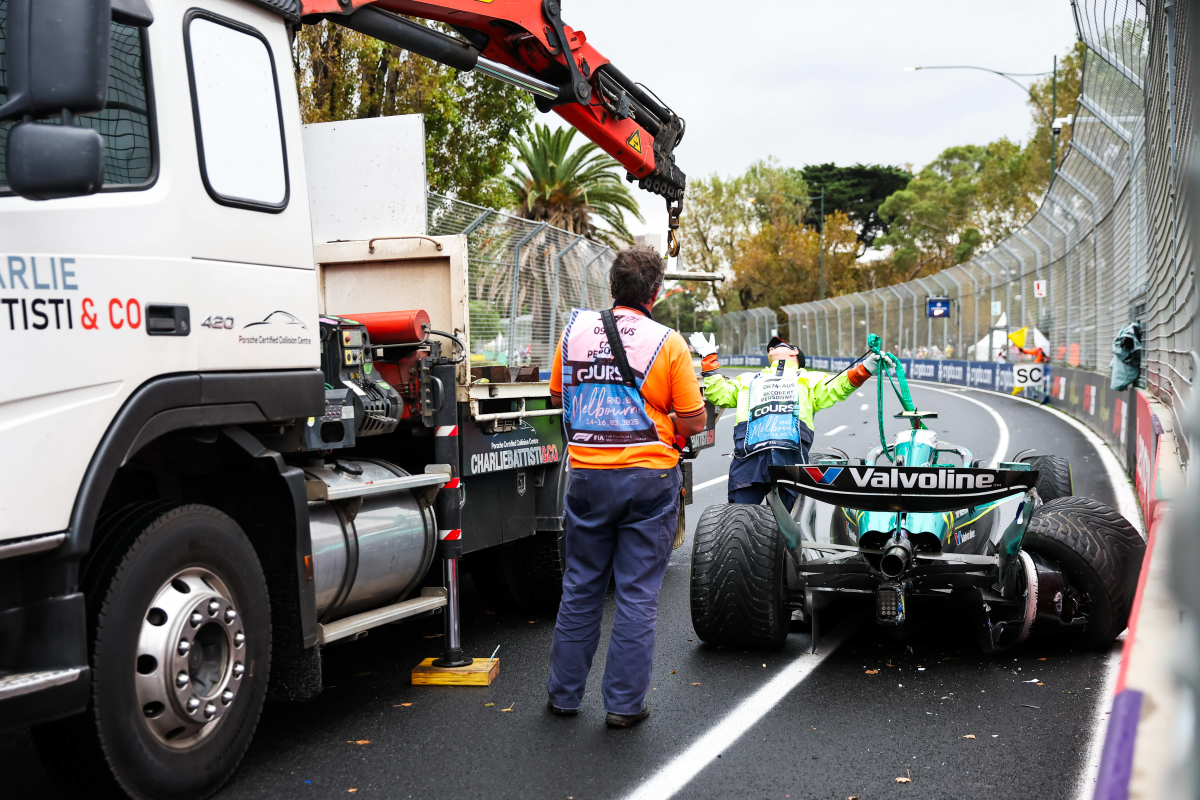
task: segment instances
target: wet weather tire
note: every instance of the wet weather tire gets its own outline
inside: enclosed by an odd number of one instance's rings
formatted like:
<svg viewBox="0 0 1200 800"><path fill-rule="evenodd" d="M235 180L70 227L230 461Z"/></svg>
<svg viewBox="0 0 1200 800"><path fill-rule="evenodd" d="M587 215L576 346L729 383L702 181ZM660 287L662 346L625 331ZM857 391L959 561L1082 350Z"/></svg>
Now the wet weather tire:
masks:
<svg viewBox="0 0 1200 800"><path fill-rule="evenodd" d="M237 523L215 507L143 502L107 513L97 526L94 549L82 571L81 586L87 600L92 696L85 713L34 728L34 742L50 773L76 797L134 797L140 800L198 800L216 792L232 774L249 746L265 700L271 656L271 618L265 579L257 554Z"/></svg>
<svg viewBox="0 0 1200 800"><path fill-rule="evenodd" d="M1021 460L1030 464L1031 469L1040 472L1035 487L1042 502L1047 503L1057 498L1073 496L1073 477L1070 463L1068 459L1060 456L1046 455L1027 457Z"/></svg>
<svg viewBox="0 0 1200 800"><path fill-rule="evenodd" d="M723 504L708 507L698 522L693 545L690 587L692 621L697 634L703 641L713 644L748 647L779 647L784 643L789 629L790 614L784 604L785 546L772 512L765 505Z"/></svg>
<svg viewBox="0 0 1200 800"><path fill-rule="evenodd" d="M1088 621L1077 643L1085 647L1105 648L1126 628L1145 550L1145 542L1134 527L1115 510L1095 500L1079 497L1062 497L1046 503L1034 511L1022 544L1022 549L1036 553L1056 563L1075 587L1086 594Z"/></svg>

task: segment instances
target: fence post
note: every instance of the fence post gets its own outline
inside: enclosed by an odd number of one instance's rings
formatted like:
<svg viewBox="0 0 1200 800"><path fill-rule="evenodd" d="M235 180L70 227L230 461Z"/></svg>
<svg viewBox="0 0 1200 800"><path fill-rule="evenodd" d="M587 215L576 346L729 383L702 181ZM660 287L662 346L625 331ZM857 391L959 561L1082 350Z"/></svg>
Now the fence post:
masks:
<svg viewBox="0 0 1200 800"><path fill-rule="evenodd" d="M939 290L949 299L949 289L942 283L941 276L945 271L938 273L932 273L929 277L939 286ZM942 350L944 355L948 344L948 327L949 315L943 318L943 341Z"/></svg>
<svg viewBox="0 0 1200 800"><path fill-rule="evenodd" d="M1042 256L1039 250L1032 246L1029 241L1022 236L1020 230L1016 230L1012 235L1021 242L1030 250L1035 254L1035 286L1034 286L1036 305L1036 312L1037 316L1034 327L1036 330L1041 323L1042 309L1042 297L1036 297L1036 282L1041 280L1042 270ZM1032 231L1033 229L1031 224L1027 223L1025 227Z"/></svg>
<svg viewBox="0 0 1200 800"><path fill-rule="evenodd" d="M1003 270L1003 276L1005 279L1004 287L1005 291L1004 304L1005 332L1006 340L1012 322L1011 317L1010 286L1011 280L1008 275L1010 268L1003 264L994 254L994 249L984 254L992 259L993 262Z"/></svg>
<svg viewBox="0 0 1200 800"><path fill-rule="evenodd" d="M1082 270L1080 247L1082 243L1081 224L1077 216L1061 202L1057 200L1048 192L1045 199L1061 210L1071 219L1075 230L1075 244L1074 248L1078 270L1081 274ZM1077 313L1077 319L1080 331L1080 349L1083 349L1082 343L1084 330L1082 300L1082 285L1080 282L1080 297L1076 298L1080 306ZM1071 284L1068 277L1066 317L1069 323L1071 302ZM1081 351L1079 366L1083 366L1084 359ZM1070 332L1068 323L1068 339ZM1069 355L1069 342L1068 344L1068 357ZM1069 275L1069 268L1066 273Z"/></svg>
<svg viewBox="0 0 1200 800"><path fill-rule="evenodd" d="M829 315L828 309L825 305L825 300L817 300L822 311L824 320L824 328L826 349L828 350L827 355L832 356L834 355L833 349L830 342L829 323L828 319Z"/></svg>
<svg viewBox="0 0 1200 800"><path fill-rule="evenodd" d="M519 310L520 273L521 249L536 235L549 226L545 221L537 224L523 237L516 243L511 290L512 294L510 310L510 342L509 367L515 366L516 356L516 338L517 318Z"/></svg>
<svg viewBox="0 0 1200 800"><path fill-rule="evenodd" d="M1027 313L1025 294L1023 284L1023 276L1026 270L1026 266L1023 258L1013 249L1008 245L1006 241L1000 241L999 246L1015 258L1019 265L1019 275L1022 276L1022 282L1020 287L1021 295L1021 306L1022 314L1019 327L1024 327L1026 323ZM1061 171L1057 174L1062 174Z"/></svg>
<svg viewBox="0 0 1200 800"><path fill-rule="evenodd" d="M866 293L861 292L856 294L864 304L864 343L865 345L870 334L870 305L866 298ZM853 352L852 355L857 355L857 349L852 347Z"/></svg>
<svg viewBox="0 0 1200 800"><path fill-rule="evenodd" d="M898 339L896 345L896 352L897 356L902 356L903 344L904 339L903 334L903 299L893 286L886 287L898 300L897 322L898 330ZM885 316L886 314L886 304L885 306Z"/></svg>
<svg viewBox="0 0 1200 800"><path fill-rule="evenodd" d="M1053 247L1051 241L1039 231L1030 223L1025 228L1035 235L1047 248L1047 257L1046 262L1048 269L1053 263ZM1053 292L1047 271L1046 284L1046 297L1044 298L1051 310L1050 314L1053 314ZM1045 325L1045 314L1043 307L1042 298L1038 298L1039 327Z"/></svg>
<svg viewBox="0 0 1200 800"><path fill-rule="evenodd" d="M840 304L834 304L837 310L839 339L838 342L838 355L842 355L843 338L841 314L841 309ZM847 302L851 312L850 313L851 343L854 340L853 329L854 322L853 317L853 306ZM831 304L835 298L830 298Z"/></svg>
<svg viewBox="0 0 1200 800"><path fill-rule="evenodd" d="M991 361L994 357L991 353L994 332L996 325L996 320L993 319L993 314L995 291L995 274L981 259L977 263L989 276L989 322L987 336L987 350L988 356L986 360Z"/></svg>
<svg viewBox="0 0 1200 800"><path fill-rule="evenodd" d="M1092 240L1095 301L1093 317L1094 326L1093 346L1094 358L1093 367L1098 369L1100 360L1100 294L1101 278L1098 258L1097 231L1096 200L1094 195L1079 183L1068 172L1060 171L1063 180L1090 204L1091 212L1092 231L1091 236Z"/></svg>
<svg viewBox="0 0 1200 800"><path fill-rule="evenodd" d="M962 349L962 301L963 295L962 284L950 273L954 269L961 269L961 265L957 265L939 274L943 274L953 282L957 291L957 297L956 297L958 309L957 316L957 326L956 349L961 355Z"/></svg>
<svg viewBox="0 0 1200 800"><path fill-rule="evenodd" d="M812 301L804 302L804 312L805 326L808 327L809 347L809 353L817 355L821 355L821 337L817 335L817 309L812 306Z"/></svg>
<svg viewBox="0 0 1200 800"><path fill-rule="evenodd" d="M592 306L591 299L591 283L587 277L593 263L594 263L610 250L610 246L604 246L596 255L585 264L582 271L585 293L584 301L586 305Z"/></svg>
<svg viewBox="0 0 1200 800"><path fill-rule="evenodd" d="M557 336L556 334L557 312L559 297L560 276L563 259L577 244L586 239L581 233L569 244L559 252L554 261L554 270L551 276L551 301L549 329L550 352L548 357L552 357Z"/></svg>
<svg viewBox="0 0 1200 800"><path fill-rule="evenodd" d="M916 343L917 332L917 313L916 308L918 300L916 293L911 288L908 282L897 284L902 288L910 295L912 304L911 313L911 324L910 347L913 353L913 357L915 357L917 345Z"/></svg>
<svg viewBox="0 0 1200 800"><path fill-rule="evenodd" d="M1065 297L1063 319L1063 346L1065 352L1069 351L1069 343L1070 331L1069 327L1070 313L1070 300L1069 257L1071 250L1070 242L1071 238L1069 231L1060 225L1051 214L1043 215L1047 222L1060 232L1064 238L1063 268L1064 290Z"/></svg>

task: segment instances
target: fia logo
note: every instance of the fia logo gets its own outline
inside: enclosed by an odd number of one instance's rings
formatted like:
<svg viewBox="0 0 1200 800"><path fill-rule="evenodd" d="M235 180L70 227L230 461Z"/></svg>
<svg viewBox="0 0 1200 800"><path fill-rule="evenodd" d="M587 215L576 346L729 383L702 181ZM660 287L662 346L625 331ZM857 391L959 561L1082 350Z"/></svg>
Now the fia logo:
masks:
<svg viewBox="0 0 1200 800"><path fill-rule="evenodd" d="M828 485L832 483L842 471L842 467L836 467L824 469L817 467L805 467L804 469L815 482L819 484Z"/></svg>

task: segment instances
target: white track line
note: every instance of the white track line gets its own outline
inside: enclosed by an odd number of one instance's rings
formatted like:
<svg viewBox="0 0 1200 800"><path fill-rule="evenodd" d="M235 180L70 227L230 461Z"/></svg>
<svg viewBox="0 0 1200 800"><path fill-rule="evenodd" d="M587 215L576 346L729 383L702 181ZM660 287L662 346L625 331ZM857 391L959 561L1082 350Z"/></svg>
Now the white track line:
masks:
<svg viewBox="0 0 1200 800"><path fill-rule="evenodd" d="M693 493L717 484L728 480L728 475L723 475L718 477L693 486Z"/></svg>
<svg viewBox="0 0 1200 800"><path fill-rule="evenodd" d="M832 436L837 434L846 429L849 426L843 425L834 428L828 431L823 435L828 436Z"/></svg>
<svg viewBox="0 0 1200 800"><path fill-rule="evenodd" d="M1055 416L1079 432L1098 454L1117 499L1118 511L1145 537L1145 531L1140 510L1133 487L1120 462L1107 443L1080 421L1057 409L1020 397L964 387L957 392L934 389L923 382L919 382L922 388L961 396L960 391L972 391L1025 403ZM1081 773L1077 778L1075 800L1090 800L1094 790L1107 729L1108 715L1112 705L1112 693L1121 660L1122 645L1125 634L1121 635L1103 667L1103 672L1091 689L1102 693L1095 715L1091 740L1088 745Z"/></svg>
<svg viewBox="0 0 1200 800"><path fill-rule="evenodd" d="M999 428L999 436L997 446L991 458L991 463L994 468L1002 460L1009 446L1009 429L1001 416L997 411L981 401L958 393L940 389L921 383L920 388L957 397L979 406L989 413Z"/></svg>
<svg viewBox="0 0 1200 800"><path fill-rule="evenodd" d="M1120 665L1126 633L1122 633L1115 642L1103 668L1102 674L1091 689L1102 693L1094 717L1094 729L1084 759L1083 767L1077 777L1075 800L1092 800L1099 771L1108 722L1113 700L1113 692Z"/></svg>
<svg viewBox="0 0 1200 800"><path fill-rule="evenodd" d="M854 625L844 624L819 642L823 653L815 655L805 654L795 659L752 695L743 701L720 722L678 756L669 762L625 798L625 800L666 800L682 790L691 780L777 705L815 670L854 630Z"/></svg>

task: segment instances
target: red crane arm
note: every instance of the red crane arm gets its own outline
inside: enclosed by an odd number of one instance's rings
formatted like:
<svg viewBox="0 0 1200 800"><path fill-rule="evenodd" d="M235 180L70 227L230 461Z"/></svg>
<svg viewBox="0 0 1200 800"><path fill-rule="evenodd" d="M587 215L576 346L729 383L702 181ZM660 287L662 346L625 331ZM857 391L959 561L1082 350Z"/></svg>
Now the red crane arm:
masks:
<svg viewBox="0 0 1200 800"><path fill-rule="evenodd" d="M625 167L639 187L665 197L671 218L672 251L678 248L674 234L686 184L686 175L675 165L674 149L683 137L685 122L648 90L634 83L588 42L586 35L562 21L560 0L445 0L436 3L419 0L303 0L303 20L310 23L326 18L460 69L480 68L489 74L516 83L532 77L537 107L544 112L552 109ZM434 20L451 26L464 38L459 41L395 15Z"/></svg>

